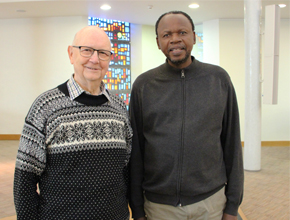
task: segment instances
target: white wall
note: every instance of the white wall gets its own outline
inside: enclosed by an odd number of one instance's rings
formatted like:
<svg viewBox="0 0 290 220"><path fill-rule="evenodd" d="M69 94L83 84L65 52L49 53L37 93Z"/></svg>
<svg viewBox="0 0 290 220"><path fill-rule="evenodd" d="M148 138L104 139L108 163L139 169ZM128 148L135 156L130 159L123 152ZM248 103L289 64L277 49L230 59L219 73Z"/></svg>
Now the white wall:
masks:
<svg viewBox="0 0 290 220"><path fill-rule="evenodd" d="M24 119L33 101L40 93L56 86L68 79L72 73L73 69L69 62L67 51L67 46L72 42L74 35L78 30L87 25L87 17L56 17L51 18L11 19L4 19L0 20L0 48L1 48L0 59L0 134L20 134L22 129ZM279 140L283 141L290 140L289 128L290 124L289 114L290 110L289 87L290 52L289 20L282 20L281 24L280 61L279 90L278 105L272 106L263 105L262 114L262 140L267 140L272 141ZM237 93L241 117L241 129L243 133L244 103L244 47L243 20L219 20L220 31L219 58L220 65L228 71L231 77ZM131 40L132 62L131 68L132 76L132 82L141 73L157 66L164 62L165 58L162 52L157 47L154 26L132 24Z"/></svg>
<svg viewBox="0 0 290 220"><path fill-rule="evenodd" d="M281 19L280 38L280 51L278 97L278 105L268 105L262 104L262 122L261 137L262 141L285 141L290 140L290 63L290 20ZM244 37L244 21L237 19L235 20L220 20L219 24L220 44L220 65L227 70L232 80L235 87L238 99L241 122L241 127L242 141L243 139L244 132L245 102L245 66L244 64L245 60L244 56L245 52ZM263 61L264 35L261 36L261 61Z"/></svg>
<svg viewBox="0 0 290 220"><path fill-rule="evenodd" d="M220 56L219 52L220 50L220 46L219 41L220 43L220 39L219 32L220 34L219 25L220 20L216 19L215 20L207 21L203 23L203 62L208 63L210 63L215 65L219 65L220 63Z"/></svg>
<svg viewBox="0 0 290 220"><path fill-rule="evenodd" d="M142 73L142 60L143 58L142 53L139 52L142 51L142 25L132 24L131 25L131 84L135 81L136 77Z"/></svg>
<svg viewBox="0 0 290 220"><path fill-rule="evenodd" d="M280 35L279 60L278 88L278 105L272 105L262 104L262 140L290 140L290 20L283 19L281 20ZM264 38L262 38L262 42L264 42ZM264 46L262 49L264 50Z"/></svg>
<svg viewBox="0 0 290 220"><path fill-rule="evenodd" d="M67 46L71 44L75 33L82 27L87 26L87 18L81 17L56 17L52 18L9 19L0 19L0 49L1 47L0 59L0 134L20 134L22 130L24 119L34 99L41 93L47 90L55 87L68 79L73 72L67 53Z"/></svg>
<svg viewBox="0 0 290 220"><path fill-rule="evenodd" d="M166 59L164 55L161 50L159 50L157 45L156 38L155 30L153 26L143 25L142 28L142 72L144 72L148 70L158 66L165 62Z"/></svg>
<svg viewBox="0 0 290 220"><path fill-rule="evenodd" d="M235 88L238 101L240 117L241 131L241 137L244 141L244 134L245 104L245 58L244 30L244 24L243 20L219 20L219 39L220 37L219 47L220 61L219 65L227 71L231 78L233 84Z"/></svg>
<svg viewBox="0 0 290 220"><path fill-rule="evenodd" d="M132 85L137 76L146 71L156 67L165 62L165 57L161 51L159 50L156 42L156 38L155 31L153 26L133 24L131 24L131 74L132 72L131 81Z"/></svg>

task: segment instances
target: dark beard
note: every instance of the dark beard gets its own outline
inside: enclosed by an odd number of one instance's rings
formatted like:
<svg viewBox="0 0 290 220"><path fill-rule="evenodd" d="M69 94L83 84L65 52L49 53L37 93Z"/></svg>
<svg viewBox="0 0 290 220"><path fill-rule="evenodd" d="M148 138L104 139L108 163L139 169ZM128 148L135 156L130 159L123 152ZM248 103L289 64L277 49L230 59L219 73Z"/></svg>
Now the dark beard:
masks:
<svg viewBox="0 0 290 220"><path fill-rule="evenodd" d="M177 66L178 66L186 62L187 60L191 55L191 54L187 52L184 58L180 60L171 60L170 56L167 56L167 59L173 64Z"/></svg>

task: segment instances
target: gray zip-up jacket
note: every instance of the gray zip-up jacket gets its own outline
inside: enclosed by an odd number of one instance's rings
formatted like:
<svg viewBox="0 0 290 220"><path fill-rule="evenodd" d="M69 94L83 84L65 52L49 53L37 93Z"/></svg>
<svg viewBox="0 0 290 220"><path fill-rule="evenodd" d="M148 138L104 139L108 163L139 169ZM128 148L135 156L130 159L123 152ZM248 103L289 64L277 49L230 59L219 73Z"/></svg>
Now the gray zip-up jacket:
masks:
<svg viewBox="0 0 290 220"><path fill-rule="evenodd" d="M189 205L207 198L212 195L224 186L226 186L227 203L224 212L233 215L237 215L238 208L242 200L243 190L243 165L240 135L239 115L235 91L229 76L225 70L217 66L203 63L196 60L192 56L192 64L184 69L175 69L167 63L141 74L134 82L131 95L130 108L131 122L134 134L130 166L131 174L131 194L130 205L135 219L144 216L144 192L147 199L153 202L175 206L180 205Z"/></svg>

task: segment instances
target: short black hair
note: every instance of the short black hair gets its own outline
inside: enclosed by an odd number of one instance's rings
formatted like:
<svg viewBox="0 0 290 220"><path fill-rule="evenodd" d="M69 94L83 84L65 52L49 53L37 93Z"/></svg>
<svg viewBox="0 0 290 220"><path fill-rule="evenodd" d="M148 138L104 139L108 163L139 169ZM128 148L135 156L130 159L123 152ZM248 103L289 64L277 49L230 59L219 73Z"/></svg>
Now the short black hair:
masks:
<svg viewBox="0 0 290 220"><path fill-rule="evenodd" d="M185 16L190 22L192 27L193 32L195 28L194 25L194 24L190 16L186 13L182 11L170 11L168 12L167 12L161 15L158 19L155 25L155 32L157 37L158 35L157 31L160 20L166 15L171 14L181 14Z"/></svg>

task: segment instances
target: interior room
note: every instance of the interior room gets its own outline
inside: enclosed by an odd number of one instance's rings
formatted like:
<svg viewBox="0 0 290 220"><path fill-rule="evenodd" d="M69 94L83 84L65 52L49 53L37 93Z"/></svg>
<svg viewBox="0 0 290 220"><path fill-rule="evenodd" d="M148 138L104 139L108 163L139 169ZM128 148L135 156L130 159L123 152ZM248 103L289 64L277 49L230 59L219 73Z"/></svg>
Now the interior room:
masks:
<svg viewBox="0 0 290 220"><path fill-rule="evenodd" d="M76 31L88 25L88 17L94 17L129 22L131 30L130 34L131 58L131 85L141 73L158 66L165 62L165 57L157 47L154 24L161 14L174 10L184 11L190 15L196 27L195 31L201 44L202 50L195 45L191 54L201 61L221 66L228 72L235 88L239 107L242 146L247 135L246 90L246 68L245 13L246 0L225 1L221 0L197 1L184 0L180 1L167 1L163 0L149 1L127 1L117 0L101 1L97 0L93 1L81 0L77 1L49 0L35 0L31 1L19 0L0 0L0 95L0 150L0 220L16 220L13 198L13 179L16 155L25 117L33 101L43 92L55 87L69 79L73 72L73 68L68 59L67 48L72 42ZM260 116L261 130L256 132L260 135L261 161L261 169L254 171L245 169L244 197L239 211L240 219L247 220L290 219L290 151L290 86L290 0L261 0L260 15L260 73L256 73L260 80L261 92ZM265 25L265 6L282 4L286 7L280 7L278 93L278 104L263 104L264 61L265 39L264 35ZM100 8L105 2L111 9L104 10ZM198 3L200 7L194 8L188 7L193 3Z"/></svg>

